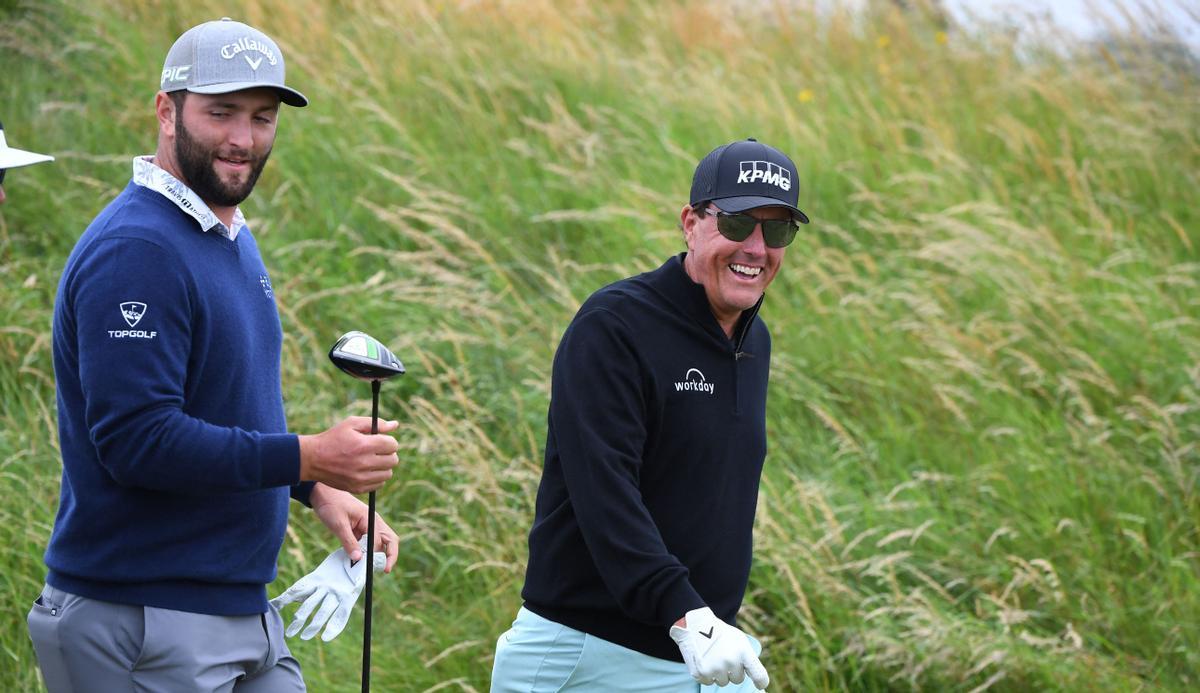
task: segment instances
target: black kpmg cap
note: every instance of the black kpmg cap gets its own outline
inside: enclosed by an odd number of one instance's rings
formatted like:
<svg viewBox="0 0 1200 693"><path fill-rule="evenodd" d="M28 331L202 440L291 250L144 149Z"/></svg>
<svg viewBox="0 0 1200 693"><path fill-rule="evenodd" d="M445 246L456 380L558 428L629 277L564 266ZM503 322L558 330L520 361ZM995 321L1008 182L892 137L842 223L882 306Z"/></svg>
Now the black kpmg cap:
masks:
<svg viewBox="0 0 1200 693"><path fill-rule="evenodd" d="M807 215L798 208L798 173L793 161L778 150L752 138L719 146L702 159L695 170L689 204L693 206L710 201L723 211L737 213L758 207L779 206L789 209L796 220L802 223L810 223Z"/></svg>

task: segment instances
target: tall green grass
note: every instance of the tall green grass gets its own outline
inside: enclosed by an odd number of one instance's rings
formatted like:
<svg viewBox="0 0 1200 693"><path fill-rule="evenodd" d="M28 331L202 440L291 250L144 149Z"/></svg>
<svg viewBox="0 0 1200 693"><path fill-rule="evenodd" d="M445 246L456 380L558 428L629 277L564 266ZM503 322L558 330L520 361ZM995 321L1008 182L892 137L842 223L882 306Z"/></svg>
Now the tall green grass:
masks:
<svg viewBox="0 0 1200 693"><path fill-rule="evenodd" d="M764 641L773 690L1186 690L1200 682L1200 217L1200 103L1197 78L1129 55L1086 57L1018 47L1005 32L946 30L891 11L820 16L804 2L249 0L238 16L280 39L293 83L313 100L310 109L284 109L274 159L245 208L271 270L285 330L284 385L292 429L311 432L367 407L366 393L335 373L323 353L344 329L364 328L394 347L410 374L384 389L383 414L401 419L402 469L379 496L382 511L404 538L398 573L377 582L373 681L380 691L486 690L493 647L517 609L545 424L550 361L561 330L590 291L683 249L675 223L696 161L716 144L752 135L789 151L801 169L801 204L814 220L790 251L762 312L776 340L768 421L770 444L756 534L756 561L741 621ZM40 559L56 510L59 472L49 329L55 283L74 238L129 179L131 156L154 150L153 93L164 53L183 29L231 11L215 1L79 3L51 0L0 9L0 113L13 144L56 154L57 163L11 172L0 220L0 544L0 588L11 607L0 633L0 679L5 690L41 690L22 618L45 573ZM359 619L334 643L292 641L313 691L357 691ZM308 512L295 512L275 593L317 564L334 543Z"/></svg>

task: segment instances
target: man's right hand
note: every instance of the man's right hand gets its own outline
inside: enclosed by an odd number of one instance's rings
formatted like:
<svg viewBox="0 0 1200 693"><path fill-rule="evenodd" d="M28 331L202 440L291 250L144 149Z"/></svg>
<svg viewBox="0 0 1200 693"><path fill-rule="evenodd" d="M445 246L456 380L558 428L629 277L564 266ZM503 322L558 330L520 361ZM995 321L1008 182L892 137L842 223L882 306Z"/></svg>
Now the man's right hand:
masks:
<svg viewBox="0 0 1200 693"><path fill-rule="evenodd" d="M704 685L714 684L724 686L730 683L740 684L748 675L759 690L767 689L770 677L751 647L749 639L745 633L717 618L709 607L690 610L678 623L670 628L670 635L678 646L691 675L698 682Z"/></svg>
<svg viewBox="0 0 1200 693"><path fill-rule="evenodd" d="M378 489L393 475L392 469L398 464L398 444L390 435L383 435L398 428L398 421L378 421L379 434L371 435L371 418L351 416L320 434L299 436L300 446L300 481L315 481L352 493L364 493Z"/></svg>

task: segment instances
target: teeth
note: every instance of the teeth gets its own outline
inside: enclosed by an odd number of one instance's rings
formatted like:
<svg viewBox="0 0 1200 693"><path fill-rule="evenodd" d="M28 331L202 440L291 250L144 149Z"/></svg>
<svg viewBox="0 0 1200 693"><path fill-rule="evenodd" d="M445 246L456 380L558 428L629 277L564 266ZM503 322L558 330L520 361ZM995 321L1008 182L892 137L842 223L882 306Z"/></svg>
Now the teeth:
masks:
<svg viewBox="0 0 1200 693"><path fill-rule="evenodd" d="M755 277L759 275L761 271L761 268L748 266L737 264L730 264L729 266L734 272L748 276Z"/></svg>

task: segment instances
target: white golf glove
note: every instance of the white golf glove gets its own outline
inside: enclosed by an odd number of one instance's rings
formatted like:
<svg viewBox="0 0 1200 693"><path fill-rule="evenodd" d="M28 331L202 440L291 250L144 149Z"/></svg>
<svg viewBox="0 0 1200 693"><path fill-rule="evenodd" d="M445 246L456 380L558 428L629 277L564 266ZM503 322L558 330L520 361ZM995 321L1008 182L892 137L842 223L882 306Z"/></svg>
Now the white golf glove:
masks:
<svg viewBox="0 0 1200 693"><path fill-rule="evenodd" d="M293 602L304 600L285 632L288 638L298 633L311 613L320 606L312 620L300 635L302 639L309 640L328 622L321 639L327 642L339 635L347 623L354 605L366 582L366 560L361 560L352 566L349 557L342 547L328 556L315 570L302 578L270 602L282 612L284 606ZM374 571L381 572L386 564L386 553L373 551ZM360 549L366 554L366 535L359 540Z"/></svg>
<svg viewBox="0 0 1200 693"><path fill-rule="evenodd" d="M702 607L685 613L686 627L672 626L669 634L679 647L691 675L696 681L704 685L714 684L724 686L730 683L741 684L747 674L758 689L765 690L769 683L769 677L763 665L752 649L749 639L745 633L717 618L709 607Z"/></svg>

